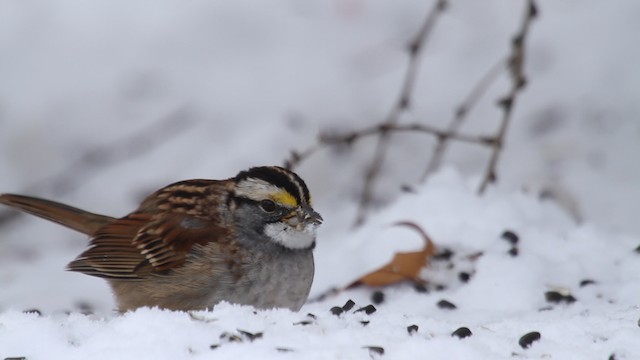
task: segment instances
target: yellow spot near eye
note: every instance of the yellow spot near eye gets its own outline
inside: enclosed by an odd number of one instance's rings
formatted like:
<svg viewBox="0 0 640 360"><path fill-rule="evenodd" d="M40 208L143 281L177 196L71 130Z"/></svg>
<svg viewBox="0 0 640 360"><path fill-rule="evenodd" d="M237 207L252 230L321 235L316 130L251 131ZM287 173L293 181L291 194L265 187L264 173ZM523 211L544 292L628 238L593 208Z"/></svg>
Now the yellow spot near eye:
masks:
<svg viewBox="0 0 640 360"><path fill-rule="evenodd" d="M272 200L282 205L284 205L288 207L294 207L298 206L298 204L294 196L292 196L289 192L285 191L281 191L276 193L271 196Z"/></svg>

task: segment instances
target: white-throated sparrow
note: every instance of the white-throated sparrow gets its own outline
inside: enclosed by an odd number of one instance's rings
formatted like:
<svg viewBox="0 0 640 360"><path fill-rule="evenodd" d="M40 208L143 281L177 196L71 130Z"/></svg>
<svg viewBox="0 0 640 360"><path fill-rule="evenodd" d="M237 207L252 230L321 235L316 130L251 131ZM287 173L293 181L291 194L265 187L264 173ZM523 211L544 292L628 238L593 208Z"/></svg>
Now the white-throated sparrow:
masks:
<svg viewBox="0 0 640 360"><path fill-rule="evenodd" d="M105 278L112 287L120 312L146 306L178 310L207 309L224 300L232 303L252 305L258 308L284 307L297 311L307 299L314 275L313 249L315 244L315 232L322 219L312 208L308 188L300 177L291 171L275 166L253 167L227 180L186 180L169 185L148 196L135 211L120 219L91 213L56 202L18 195L0 194L0 202L89 235L91 239L89 248L68 265L68 270Z"/></svg>

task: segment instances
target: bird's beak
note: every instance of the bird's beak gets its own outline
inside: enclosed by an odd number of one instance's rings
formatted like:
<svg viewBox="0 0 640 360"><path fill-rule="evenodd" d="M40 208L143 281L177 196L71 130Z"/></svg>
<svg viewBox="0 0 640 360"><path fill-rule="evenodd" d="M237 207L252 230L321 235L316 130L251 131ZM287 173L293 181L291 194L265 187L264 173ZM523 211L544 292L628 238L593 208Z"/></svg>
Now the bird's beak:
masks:
<svg viewBox="0 0 640 360"><path fill-rule="evenodd" d="M299 230L303 230L307 226L311 225L316 226L320 225L323 221L322 216L314 210L308 205L302 205L292 211L291 216L287 220L290 226L297 228Z"/></svg>
<svg viewBox="0 0 640 360"><path fill-rule="evenodd" d="M301 221L307 224L311 224L318 225L322 224L323 220L322 216L317 212L307 205L303 205L303 206L299 208L299 210L298 217L303 219Z"/></svg>

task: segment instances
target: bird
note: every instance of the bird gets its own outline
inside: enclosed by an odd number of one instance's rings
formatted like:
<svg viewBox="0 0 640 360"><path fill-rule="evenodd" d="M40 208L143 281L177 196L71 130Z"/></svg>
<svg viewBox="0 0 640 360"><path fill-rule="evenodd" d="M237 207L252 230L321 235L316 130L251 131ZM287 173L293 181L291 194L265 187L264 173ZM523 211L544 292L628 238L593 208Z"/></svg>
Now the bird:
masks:
<svg viewBox="0 0 640 360"><path fill-rule="evenodd" d="M314 276L314 250L317 230L324 218L313 209L309 191L304 181L295 173L279 166L258 166L239 172L236 176L222 180L196 179L180 181L159 189L146 197L136 210L120 218L93 213L53 201L17 194L0 194L0 203L62 225L90 236L89 247L67 265L68 270L106 279L111 288L120 312L131 311L141 307L156 307L164 309L186 311L211 309L221 301L252 306L258 309L287 308L297 312L307 300Z"/></svg>

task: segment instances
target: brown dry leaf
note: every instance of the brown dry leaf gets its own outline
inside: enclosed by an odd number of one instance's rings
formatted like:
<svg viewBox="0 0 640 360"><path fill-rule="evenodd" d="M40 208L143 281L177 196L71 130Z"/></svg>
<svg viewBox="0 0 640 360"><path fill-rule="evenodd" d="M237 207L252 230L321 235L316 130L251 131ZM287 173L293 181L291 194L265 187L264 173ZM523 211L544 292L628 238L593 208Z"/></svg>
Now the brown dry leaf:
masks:
<svg viewBox="0 0 640 360"><path fill-rule="evenodd" d="M412 222L405 222L399 222L393 225L400 226L406 226L415 230L421 235L425 242L425 247L420 251L414 252L396 253L394 257L390 263L376 270L361 277L349 285L347 289L361 285L374 286L385 286L408 280L424 285L424 280L419 277L420 272L427 264L428 259L435 253L435 247L433 242L420 226Z"/></svg>

